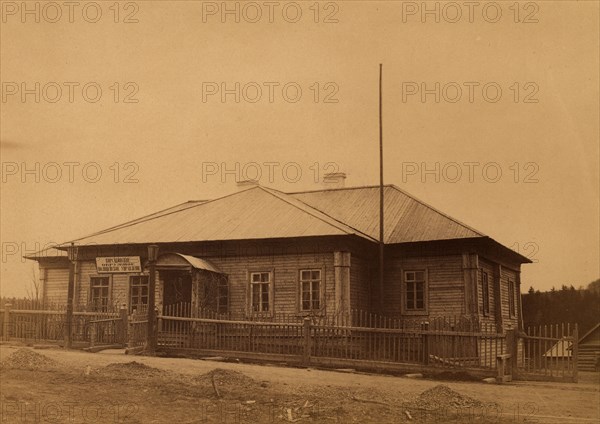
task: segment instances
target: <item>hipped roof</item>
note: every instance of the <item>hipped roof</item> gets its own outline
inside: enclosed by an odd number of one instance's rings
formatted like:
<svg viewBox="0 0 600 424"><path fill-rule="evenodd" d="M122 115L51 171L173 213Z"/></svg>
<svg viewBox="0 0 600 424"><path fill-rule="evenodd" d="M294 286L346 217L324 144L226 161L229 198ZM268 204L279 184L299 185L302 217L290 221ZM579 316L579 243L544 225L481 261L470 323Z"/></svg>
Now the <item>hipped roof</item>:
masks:
<svg viewBox="0 0 600 424"><path fill-rule="evenodd" d="M352 235L376 243L379 237L379 186L374 186L287 193L260 186L256 186L214 200L190 201L159 212L76 239L57 247L65 248L71 243L81 246L92 245L136 244L265 239ZM458 239L489 238L484 234L439 211L393 185L386 185L384 189L384 242L388 244ZM526 258L517 254L523 262L531 262Z"/></svg>

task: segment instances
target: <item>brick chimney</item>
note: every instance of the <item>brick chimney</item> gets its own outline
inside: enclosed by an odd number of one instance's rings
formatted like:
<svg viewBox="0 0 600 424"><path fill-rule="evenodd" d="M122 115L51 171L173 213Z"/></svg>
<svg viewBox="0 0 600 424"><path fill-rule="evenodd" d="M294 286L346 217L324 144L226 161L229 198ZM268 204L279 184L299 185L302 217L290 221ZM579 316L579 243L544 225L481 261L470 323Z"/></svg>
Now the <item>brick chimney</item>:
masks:
<svg viewBox="0 0 600 424"><path fill-rule="evenodd" d="M343 188L345 185L346 173L340 172L330 173L324 174L323 181L323 187L327 189L334 189Z"/></svg>

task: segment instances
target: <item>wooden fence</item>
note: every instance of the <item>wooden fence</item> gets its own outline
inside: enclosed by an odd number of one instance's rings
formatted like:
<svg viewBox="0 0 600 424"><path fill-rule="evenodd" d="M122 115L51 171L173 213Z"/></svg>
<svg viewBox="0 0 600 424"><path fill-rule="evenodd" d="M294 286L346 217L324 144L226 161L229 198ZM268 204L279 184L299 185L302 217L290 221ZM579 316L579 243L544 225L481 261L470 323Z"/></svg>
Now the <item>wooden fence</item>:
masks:
<svg viewBox="0 0 600 424"><path fill-rule="evenodd" d="M212 309L194 308L190 302L182 302L173 304L162 306L162 316L177 317L198 318L231 321L248 321L282 323L303 323L305 318L309 318L313 324L332 326L348 326L374 328L388 328L419 329L425 320L421 318L410 319L404 316L393 317L357 309L352 309L346 313L337 312L333 313L324 310L308 313L286 312L268 312L264 313L250 312L245 308L230 309L224 313L220 313ZM428 319L432 327L438 329L476 331L482 326L477 320L467 316L447 316Z"/></svg>
<svg viewBox="0 0 600 424"><path fill-rule="evenodd" d="M148 332L147 308L143 305L133 308L133 312L129 315L127 325L127 353L137 353L142 351L146 348Z"/></svg>
<svg viewBox="0 0 600 424"><path fill-rule="evenodd" d="M531 326L527 328L525 333L521 336L517 363L521 374L531 379L577 381L578 343L578 329L577 325L554 324L556 325Z"/></svg>
<svg viewBox="0 0 600 424"><path fill-rule="evenodd" d="M245 353L255 357L261 356L307 363L321 358L370 362L418 364L446 367L463 367L495 369L498 355L506 353L505 335L496 333L495 326L488 325L472 330L462 329L447 329L445 325L424 323L409 325L395 320L381 321L379 327L329 325L315 322L310 318L304 318L302 322L270 322L163 316L158 319L158 345L161 350L191 350L201 353L223 354L229 352Z"/></svg>
<svg viewBox="0 0 600 424"><path fill-rule="evenodd" d="M125 308L121 308L117 317L106 317L98 319L89 320L89 342L91 348L97 345L103 346L114 345L122 345L128 340L128 327L129 317Z"/></svg>
<svg viewBox="0 0 600 424"><path fill-rule="evenodd" d="M65 341L67 324L67 315L65 306L57 306L29 303L18 305L32 308L34 309L15 309L12 304L5 304L0 310L0 335L3 340L19 340L34 343L61 343ZM114 310L95 312L78 310L73 312L72 325L72 340L79 345L110 344L119 344L126 335L124 324L124 311ZM54 309L40 309L52 307Z"/></svg>
<svg viewBox="0 0 600 424"><path fill-rule="evenodd" d="M359 311L341 316L278 314L267 316L247 316L244 311L238 311L240 319L230 319L235 313L219 314L212 311L194 311L186 305L173 305L163 310L171 315L159 315L157 324L159 349L193 351L199 354L226 355L230 353L265 359L280 359L292 362L307 363L354 361L357 367L363 364L415 364L448 368L493 370L506 367L508 372L529 379L562 379L568 381L577 381L578 334L577 326L559 325L531 327L517 337L515 330L499 333L494 324L481 323L466 317L438 317L427 322L385 317ZM73 341L79 347L116 345L125 346L133 352L144 350L147 340L147 311L143 307L130 313L123 307L102 312L78 310L73 313L72 329ZM59 344L65 341L66 313L64 306L28 303L18 305L32 309L17 309L7 303L0 311L0 336L2 340L18 340L37 343L53 342Z"/></svg>

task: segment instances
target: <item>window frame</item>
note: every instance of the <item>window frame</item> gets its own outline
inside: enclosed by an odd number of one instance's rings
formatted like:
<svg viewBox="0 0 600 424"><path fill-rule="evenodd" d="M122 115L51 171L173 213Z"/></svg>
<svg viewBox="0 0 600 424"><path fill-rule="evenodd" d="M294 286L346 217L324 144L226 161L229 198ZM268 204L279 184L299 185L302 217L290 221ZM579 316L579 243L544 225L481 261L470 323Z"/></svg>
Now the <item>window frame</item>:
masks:
<svg viewBox="0 0 600 424"><path fill-rule="evenodd" d="M111 309L112 305L113 291L113 282L112 275L100 274L93 274L89 276L89 279L88 306L96 312L107 312ZM94 301L94 289L93 280L96 279L107 279L108 283L107 288L108 289L106 305L99 308L95 305Z"/></svg>
<svg viewBox="0 0 600 424"><path fill-rule="evenodd" d="M490 300L489 279L489 274L486 270L482 270L481 286L482 292L482 312L483 316L489 316L491 312Z"/></svg>
<svg viewBox="0 0 600 424"><path fill-rule="evenodd" d="M145 304L147 308L148 303L149 293L149 274L140 274L138 275L129 275L128 281L129 287L129 295L128 299L129 305L129 312L133 314L133 306L144 305L139 303L134 304L132 297L132 292L134 285L132 281L133 279L138 278L140 279L145 277L146 281L147 292L146 295L147 301ZM137 284L136 287L142 287L142 284ZM136 310L137 313L141 312Z"/></svg>
<svg viewBox="0 0 600 424"><path fill-rule="evenodd" d="M248 304L247 302L249 314L253 316L273 316L274 302L274 269L264 269L256 269L248 270ZM253 307L254 291L254 286L259 283L253 283L252 279L254 274L269 274L268 305L268 311L261 310L256 312Z"/></svg>
<svg viewBox="0 0 600 424"><path fill-rule="evenodd" d="M309 268L302 268L298 270L298 296L297 309L300 314L312 314L321 312L325 309L324 292L324 270L319 267ZM302 280L302 272L306 272L306 271L310 272L319 271L319 281L318 297L319 307L315 308L303 309L303 283L307 282L311 282L311 288L310 292L313 293L312 287L312 283L316 281L311 278L308 280ZM311 298L310 302L312 306L313 299Z"/></svg>
<svg viewBox="0 0 600 424"><path fill-rule="evenodd" d="M401 310L403 315L429 315L429 309L428 311L429 304L428 300L429 294L428 283L429 277L427 268L411 268L407 269L402 269L401 272L402 297L401 306ZM409 309L407 304L408 300L408 288L407 273L412 272L424 272L424 280L422 281L423 287L423 309Z"/></svg>

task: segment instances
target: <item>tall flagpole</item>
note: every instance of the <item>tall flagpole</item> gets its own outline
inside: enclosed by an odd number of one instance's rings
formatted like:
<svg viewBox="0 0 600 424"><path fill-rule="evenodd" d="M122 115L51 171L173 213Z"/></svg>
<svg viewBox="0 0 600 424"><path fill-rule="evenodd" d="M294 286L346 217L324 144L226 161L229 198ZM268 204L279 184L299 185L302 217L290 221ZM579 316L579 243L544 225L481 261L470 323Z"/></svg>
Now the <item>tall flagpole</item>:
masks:
<svg viewBox="0 0 600 424"><path fill-rule="evenodd" d="M379 238L379 293L380 307L383 308L384 304L384 190L383 167L383 134L382 111L382 64L380 64L379 71L379 138L380 164L380 214L379 227L380 231ZM379 312L382 313L383 309Z"/></svg>

